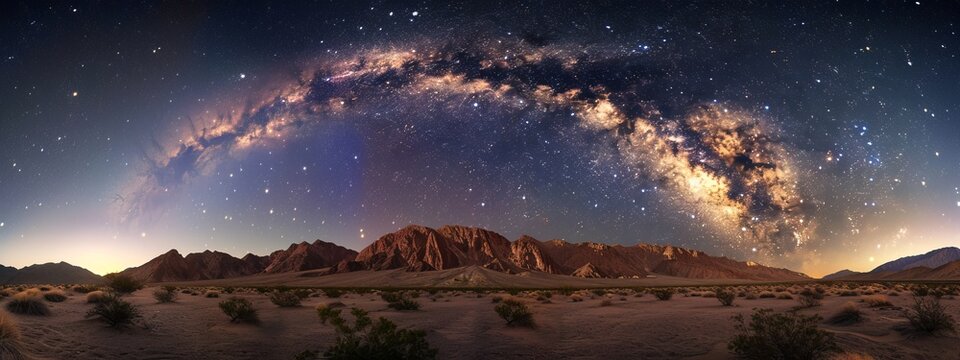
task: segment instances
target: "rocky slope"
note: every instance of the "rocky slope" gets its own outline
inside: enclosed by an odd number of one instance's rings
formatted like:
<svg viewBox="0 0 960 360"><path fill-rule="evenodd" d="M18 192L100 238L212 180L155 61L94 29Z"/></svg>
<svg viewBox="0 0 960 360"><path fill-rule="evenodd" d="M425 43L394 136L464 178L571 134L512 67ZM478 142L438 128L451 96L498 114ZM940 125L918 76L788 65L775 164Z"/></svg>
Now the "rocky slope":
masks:
<svg viewBox="0 0 960 360"><path fill-rule="evenodd" d="M484 229L460 226L445 226L438 229L412 225L383 236L359 253L355 260L341 262L332 272L347 272L361 270L405 269L409 271L423 271L444 270L468 266L475 266L508 273L519 273L532 271L592 278L639 278L660 275L707 279L742 279L780 281L810 279L803 274L783 269L772 268L753 263L740 262L721 257L712 257L698 251L669 246L647 245L626 246L595 243L570 243L560 240L540 241L526 235L513 242L494 232Z"/></svg>
<svg viewBox="0 0 960 360"><path fill-rule="evenodd" d="M954 247L948 247L937 249L923 254L905 257L885 263L872 270L871 273L888 272L894 272L901 271L916 267L936 268L951 262L960 260L960 248Z"/></svg>

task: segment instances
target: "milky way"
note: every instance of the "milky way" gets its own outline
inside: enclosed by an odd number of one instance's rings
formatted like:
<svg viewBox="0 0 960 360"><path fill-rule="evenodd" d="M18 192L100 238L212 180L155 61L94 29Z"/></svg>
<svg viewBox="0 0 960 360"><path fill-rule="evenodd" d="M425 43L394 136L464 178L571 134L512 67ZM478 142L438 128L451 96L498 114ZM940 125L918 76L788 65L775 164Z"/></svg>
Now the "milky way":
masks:
<svg viewBox="0 0 960 360"><path fill-rule="evenodd" d="M104 4L6 4L0 45L0 264L19 266L62 259L103 273L138 264L173 247L185 252L215 249L241 256L248 252L265 254L294 242L322 239L360 250L380 235L408 224L482 226L514 239L525 233L544 240L671 244L820 275L846 267L865 271L886 260L958 243L960 237L960 125L956 89L960 73L955 4L918 3L846 4L651 2L526 3L522 2L314 3L291 1L273 4L163 3L114 7Z"/></svg>

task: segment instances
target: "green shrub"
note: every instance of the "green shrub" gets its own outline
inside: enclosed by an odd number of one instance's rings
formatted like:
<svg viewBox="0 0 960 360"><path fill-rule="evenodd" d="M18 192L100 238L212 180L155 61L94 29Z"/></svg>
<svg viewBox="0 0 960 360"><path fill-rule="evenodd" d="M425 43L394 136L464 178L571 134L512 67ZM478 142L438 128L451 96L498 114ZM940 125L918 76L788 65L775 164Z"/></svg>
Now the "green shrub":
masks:
<svg viewBox="0 0 960 360"><path fill-rule="evenodd" d="M737 335L728 343L728 348L741 358L746 359L781 359L785 360L816 359L827 358L829 354L839 351L832 334L828 332L817 328L817 323L822 319L818 316L806 316L792 312L784 313L775 313L769 309L759 309L752 314L750 322L746 323L742 314L735 316Z"/></svg>
<svg viewBox="0 0 960 360"><path fill-rule="evenodd" d="M728 291L727 289L718 289L715 294L718 301L724 306L732 306L733 303L737 295L732 291Z"/></svg>
<svg viewBox="0 0 960 360"><path fill-rule="evenodd" d="M98 318L106 323L111 327L118 328L132 324L135 319L141 317L139 309L130 303L123 300L117 295L110 295L95 305L86 315L87 318Z"/></svg>
<svg viewBox="0 0 960 360"><path fill-rule="evenodd" d="M920 332L931 334L937 334L955 331L955 322L951 315L947 314L945 306L940 303L940 299L934 296L922 297L914 297L914 304L909 309L905 311L905 315L914 329Z"/></svg>
<svg viewBox="0 0 960 360"><path fill-rule="evenodd" d="M650 289L649 291L657 300L664 301L670 300L675 293L674 289L668 288L656 288L654 289Z"/></svg>
<svg viewBox="0 0 960 360"><path fill-rule="evenodd" d="M43 294L44 299L48 301L57 303L65 301L67 298L66 294L60 290L51 290Z"/></svg>
<svg viewBox="0 0 960 360"><path fill-rule="evenodd" d="M153 294L154 299L159 303L170 303L175 302L177 296L177 292L172 289L168 287L164 287L154 291Z"/></svg>
<svg viewBox="0 0 960 360"><path fill-rule="evenodd" d="M863 320L863 314L857 305L848 301L840 311L829 318L828 322L838 325L847 325L857 323Z"/></svg>
<svg viewBox="0 0 960 360"><path fill-rule="evenodd" d="M123 295L130 294L143 288L144 284L130 276L123 274L116 273L112 274L105 275L106 282L107 280L106 286L112 289L116 293Z"/></svg>
<svg viewBox="0 0 960 360"><path fill-rule="evenodd" d="M506 299L495 306L495 311L500 317L506 321L508 326L522 326L531 327L534 325L532 313L524 302L514 299Z"/></svg>
<svg viewBox="0 0 960 360"><path fill-rule="evenodd" d="M392 322L382 317L374 322L363 309L353 308L351 312L355 319L352 326L339 315L339 311L328 319L335 329L337 336L335 343L324 352L324 357L328 359L341 360L366 359L435 359L438 351L430 347L426 339L426 334L423 330L400 329Z"/></svg>
<svg viewBox="0 0 960 360"><path fill-rule="evenodd" d="M221 302L219 304L220 309L231 319L231 322L241 322L254 323L258 322L257 310L253 308L253 304L248 299L236 297L233 297L229 299Z"/></svg>
<svg viewBox="0 0 960 360"><path fill-rule="evenodd" d="M50 312L39 291L33 290L26 290L12 296L10 301L6 305L8 310L12 313L28 315L49 315Z"/></svg>

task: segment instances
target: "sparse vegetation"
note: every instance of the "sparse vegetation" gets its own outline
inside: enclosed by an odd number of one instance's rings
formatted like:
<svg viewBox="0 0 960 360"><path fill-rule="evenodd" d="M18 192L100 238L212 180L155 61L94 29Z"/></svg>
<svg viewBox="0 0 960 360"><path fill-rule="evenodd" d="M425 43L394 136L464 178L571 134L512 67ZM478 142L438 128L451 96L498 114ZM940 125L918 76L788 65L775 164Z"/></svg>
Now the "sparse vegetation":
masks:
<svg viewBox="0 0 960 360"><path fill-rule="evenodd" d="M941 304L940 298L933 296L914 296L914 303L909 309L905 311L905 315L914 329L920 332L931 334L940 334L955 331L955 322L951 315L947 314L945 306Z"/></svg>
<svg viewBox="0 0 960 360"><path fill-rule="evenodd" d="M28 358L24 353L21 341L21 334L18 325L10 315L3 311L0 311L0 359L20 360Z"/></svg>
<svg viewBox="0 0 960 360"><path fill-rule="evenodd" d="M20 292L12 296L10 301L7 304L7 310L12 313L28 315L38 315L42 316L49 315L50 312L39 291L34 289L33 289Z"/></svg>
<svg viewBox="0 0 960 360"><path fill-rule="evenodd" d="M495 310L498 315L507 322L507 326L522 326L531 327L534 325L532 313L524 302L514 299L505 299L499 304L495 306Z"/></svg>
<svg viewBox="0 0 960 360"><path fill-rule="evenodd" d="M654 289L650 289L649 291L657 300L664 301L670 300L675 293L674 289L668 288L656 288Z"/></svg>
<svg viewBox="0 0 960 360"><path fill-rule="evenodd" d="M204 296L207 298L218 298L220 297L220 293L217 291L210 290L210 291L205 292Z"/></svg>
<svg viewBox="0 0 960 360"><path fill-rule="evenodd" d="M95 305L86 315L87 318L97 318L107 323L110 327L119 328L132 324L135 319L141 317L139 309L134 305L121 299L118 295L110 295Z"/></svg>
<svg viewBox="0 0 960 360"><path fill-rule="evenodd" d="M784 313L776 313L769 309L759 309L752 314L748 324L742 314L735 316L737 335L728 343L728 348L741 358L746 359L781 359L785 360L798 359L821 359L832 353L839 351L832 334L818 328L817 323L822 319L818 316L806 316L792 312Z"/></svg>
<svg viewBox="0 0 960 360"><path fill-rule="evenodd" d="M58 303L67 300L67 296L62 290L56 289L48 291L43 294L44 299L50 302Z"/></svg>
<svg viewBox="0 0 960 360"><path fill-rule="evenodd" d="M254 323L258 322L257 310L253 306L253 305L248 299L237 297L233 297L231 298L220 302L219 307L231 320L231 322L239 322Z"/></svg>
<svg viewBox="0 0 960 360"><path fill-rule="evenodd" d="M272 303L280 307L297 307L301 305L301 298L291 291L278 291L273 292L268 295Z"/></svg>
<svg viewBox="0 0 960 360"><path fill-rule="evenodd" d="M371 319L363 309L354 308L351 312L355 319L352 326L340 316L340 310L327 318L338 334L335 343L324 352L324 359L435 359L438 351L430 347L426 339L426 334L423 330L400 329L392 322L382 317L375 321ZM308 356L316 353L303 352Z"/></svg>
<svg viewBox="0 0 960 360"><path fill-rule="evenodd" d="M715 292L715 296L720 303L724 306L732 306L736 298L736 294L732 291L720 288Z"/></svg>
<svg viewBox="0 0 960 360"><path fill-rule="evenodd" d="M857 305L852 302L847 302L840 311L829 318L828 322L838 325L847 325L857 323L863 320L863 314Z"/></svg>
<svg viewBox="0 0 960 360"><path fill-rule="evenodd" d="M381 298L388 303L388 307L399 311L414 310L418 310L421 306L418 301L413 300L403 293L397 292L381 292Z"/></svg>
<svg viewBox="0 0 960 360"><path fill-rule="evenodd" d="M123 274L116 273L112 274L105 275L106 282L107 280L106 286L110 288L114 292L121 295L130 294L143 288L144 284L130 276Z"/></svg>
<svg viewBox="0 0 960 360"><path fill-rule="evenodd" d="M107 298L108 294L103 291L92 291L86 294L86 302L89 303L98 303L102 301Z"/></svg>
<svg viewBox="0 0 960 360"><path fill-rule="evenodd" d="M824 297L823 293L809 288L805 288L797 294L797 300L799 304L799 308L809 308L814 307L822 305L821 304L820 300Z"/></svg>
<svg viewBox="0 0 960 360"><path fill-rule="evenodd" d="M176 301L177 295L176 289L172 287L166 286L153 291L153 295L154 299L159 303L171 303Z"/></svg>
<svg viewBox="0 0 960 360"><path fill-rule="evenodd" d="M611 306L612 305L612 301L609 299L604 299L603 301L602 299L600 306L603 307Z"/></svg>
<svg viewBox="0 0 960 360"><path fill-rule="evenodd" d="M342 296L343 295L343 291L336 289L331 288L329 289L324 289L323 291L325 295L329 298L338 298Z"/></svg>

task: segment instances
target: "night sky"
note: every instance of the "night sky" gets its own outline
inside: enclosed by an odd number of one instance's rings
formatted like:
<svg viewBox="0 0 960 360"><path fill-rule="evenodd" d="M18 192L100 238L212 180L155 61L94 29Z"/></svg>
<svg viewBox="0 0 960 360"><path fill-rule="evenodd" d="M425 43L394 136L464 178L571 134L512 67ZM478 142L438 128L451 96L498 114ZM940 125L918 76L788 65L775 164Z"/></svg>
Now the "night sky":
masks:
<svg viewBox="0 0 960 360"><path fill-rule="evenodd" d="M474 3L290 2L262 5L245 2L35 2L0 4L0 264L16 266L63 260L101 274L137 265L167 250L266 254L295 242L323 239L359 250L383 234L409 224L482 226L514 239L524 233L545 240L670 244L820 275L841 269L868 270L887 260L960 243L960 42L956 2L737 2L688 4L681 2L479 2Z"/></svg>

